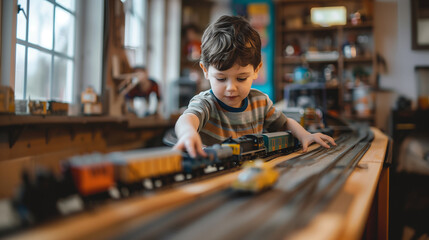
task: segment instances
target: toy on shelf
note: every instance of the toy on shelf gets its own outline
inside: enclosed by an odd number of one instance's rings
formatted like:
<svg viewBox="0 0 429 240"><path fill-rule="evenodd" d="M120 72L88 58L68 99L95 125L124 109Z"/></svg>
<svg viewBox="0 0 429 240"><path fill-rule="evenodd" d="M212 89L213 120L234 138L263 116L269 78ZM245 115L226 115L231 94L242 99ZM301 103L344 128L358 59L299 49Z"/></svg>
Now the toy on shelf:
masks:
<svg viewBox="0 0 429 240"><path fill-rule="evenodd" d="M67 115L68 113L69 108L69 104L67 103L54 101L50 101L48 102L49 104L48 109L48 113L54 115Z"/></svg>
<svg viewBox="0 0 429 240"><path fill-rule="evenodd" d="M81 93L81 101L83 109L82 111L84 115L101 115L102 113L102 105L97 95L94 91L92 87L87 87L85 91Z"/></svg>
<svg viewBox="0 0 429 240"><path fill-rule="evenodd" d="M320 109L308 107L304 109L304 112L302 116L301 115L300 123L304 128L310 131L314 131L318 129L322 129L326 127L325 126L323 122L323 114L321 110Z"/></svg>
<svg viewBox="0 0 429 240"><path fill-rule="evenodd" d="M47 112L48 106L48 102L44 101L33 100L29 100L28 105L30 114L35 115L47 115L48 111Z"/></svg>
<svg viewBox="0 0 429 240"><path fill-rule="evenodd" d="M14 113L15 111L14 93L11 87L5 86L0 86L0 113Z"/></svg>

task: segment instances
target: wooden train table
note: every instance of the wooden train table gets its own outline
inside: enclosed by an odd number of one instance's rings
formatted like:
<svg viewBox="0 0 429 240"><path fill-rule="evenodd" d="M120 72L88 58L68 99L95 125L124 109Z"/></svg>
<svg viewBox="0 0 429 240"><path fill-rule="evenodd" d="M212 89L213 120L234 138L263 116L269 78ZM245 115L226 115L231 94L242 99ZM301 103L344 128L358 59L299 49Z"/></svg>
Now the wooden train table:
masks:
<svg viewBox="0 0 429 240"><path fill-rule="evenodd" d="M288 236L288 239L361 239L365 229L365 234L371 234L380 239L388 239L389 168L383 166L386 158L390 157L387 150L389 143L388 137L376 128L371 128L374 138L368 150L359 161L359 165L352 172L340 190L326 206L303 227L298 229ZM10 236L10 239L99 239L129 237L126 233L141 226L141 224L171 213L182 207L228 188L233 180L238 176L239 170L215 177L169 189L159 191L154 194L135 197L103 205L89 212L88 211L47 223L32 229ZM268 163L275 165L303 154L299 151L285 156L277 157ZM319 145L312 145L309 150L316 149Z"/></svg>

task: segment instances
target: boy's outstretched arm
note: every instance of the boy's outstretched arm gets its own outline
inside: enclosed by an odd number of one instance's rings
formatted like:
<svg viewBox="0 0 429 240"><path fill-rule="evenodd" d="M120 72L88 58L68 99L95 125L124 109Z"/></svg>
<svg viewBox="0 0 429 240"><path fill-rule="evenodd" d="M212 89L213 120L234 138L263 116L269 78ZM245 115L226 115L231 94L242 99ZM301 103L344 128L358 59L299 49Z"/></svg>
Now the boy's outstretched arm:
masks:
<svg viewBox="0 0 429 240"><path fill-rule="evenodd" d="M287 129L291 131L294 136L302 143L303 152L307 151L309 145L314 142L317 143L326 148L330 148L330 146L324 141L327 141L333 145L336 146L336 144L333 138L324 134L320 133L318 133L312 134L307 131L297 122L294 119L288 118L286 125Z"/></svg>
<svg viewBox="0 0 429 240"><path fill-rule="evenodd" d="M174 147L174 149L182 150L186 150L194 159L197 155L203 156L207 156L205 152L202 147L202 142L199 134L197 131L199 125L199 121L198 117L191 113L187 113L180 116L176 123L175 127L175 131L178 138L178 141Z"/></svg>

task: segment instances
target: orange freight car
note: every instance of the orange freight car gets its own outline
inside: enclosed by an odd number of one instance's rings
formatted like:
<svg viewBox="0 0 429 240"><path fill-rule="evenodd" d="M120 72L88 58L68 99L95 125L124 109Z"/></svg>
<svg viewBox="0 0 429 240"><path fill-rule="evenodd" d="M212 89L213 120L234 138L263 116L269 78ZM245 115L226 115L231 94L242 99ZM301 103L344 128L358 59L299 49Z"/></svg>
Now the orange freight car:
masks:
<svg viewBox="0 0 429 240"><path fill-rule="evenodd" d="M92 154L90 155L77 157L70 159L70 166L75 185L79 192L82 196L86 196L106 191L113 187L115 183L114 178L114 168L112 163L104 160L106 159L100 154Z"/></svg>

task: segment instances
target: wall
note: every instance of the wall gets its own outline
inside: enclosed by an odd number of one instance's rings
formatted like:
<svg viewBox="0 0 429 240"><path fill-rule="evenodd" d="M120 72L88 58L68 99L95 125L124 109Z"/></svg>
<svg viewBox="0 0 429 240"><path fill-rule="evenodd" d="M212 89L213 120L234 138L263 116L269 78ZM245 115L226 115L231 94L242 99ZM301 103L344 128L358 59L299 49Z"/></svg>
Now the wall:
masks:
<svg viewBox="0 0 429 240"><path fill-rule="evenodd" d="M76 68L74 94L74 102L80 103L80 93L89 86L92 86L94 90L98 95L102 94L102 86L103 42L104 0L93 0L91 1L77 1L77 7L79 10L77 18L76 35L76 46L78 51L76 54Z"/></svg>
<svg viewBox="0 0 429 240"><path fill-rule="evenodd" d="M11 36L16 36L16 20L17 4L16 0L10 1L1 1L0 4L2 5L1 10L2 11L1 18L1 25L2 23L1 32L2 39L1 41L2 45L1 46L1 82L0 80L1 85L10 86L13 90L15 86L15 54L11 54L15 52L15 38Z"/></svg>
<svg viewBox="0 0 429 240"><path fill-rule="evenodd" d="M399 95L402 95L413 100L413 105L416 106L417 94L417 77L414 71L414 66L424 65L429 66L429 50L420 50L416 51L411 49L411 0L376 0L375 5L375 32L376 48L381 55L385 57L388 65L388 72L381 75L380 82L381 87L387 89L391 89Z"/></svg>
<svg viewBox="0 0 429 240"><path fill-rule="evenodd" d="M253 82L252 87L265 93L272 99L276 99L274 88L274 60L275 56L274 51L275 45L275 41L274 26L275 28L274 3L270 0L232 0L233 11L235 15L239 15L246 16L252 25L252 13L248 11L251 4L258 5L263 4L261 5L267 6L266 12L258 7L254 7L253 11L258 8L259 13L253 13L255 22L260 22L256 24L262 26L258 28L254 26L261 36L262 47L261 48L261 60L263 65L258 74L258 78Z"/></svg>
<svg viewBox="0 0 429 240"><path fill-rule="evenodd" d="M166 45L166 51L164 52L165 58L165 62L167 67L165 72L164 93L172 93L175 89L172 83L178 79L180 75L180 42L181 30L180 26L181 18L181 0L171 0L168 2L168 6L166 37L167 38ZM177 102L177 99L171 94L166 94L164 98L165 103L164 108L165 117L168 117L177 110L173 107L173 103Z"/></svg>
<svg viewBox="0 0 429 240"><path fill-rule="evenodd" d="M212 9L211 8L210 24L215 22L218 18L224 15L232 15L231 5L229 0L219 0L215 2L214 3Z"/></svg>
<svg viewBox="0 0 429 240"><path fill-rule="evenodd" d="M147 64L149 75L161 83L162 92L166 95L163 98L163 112L165 118L169 117L172 112L174 112L174 102L175 101L170 93L174 90L171 88L172 82L179 78L180 74L180 38L181 0L149 0L149 22L148 59Z"/></svg>

